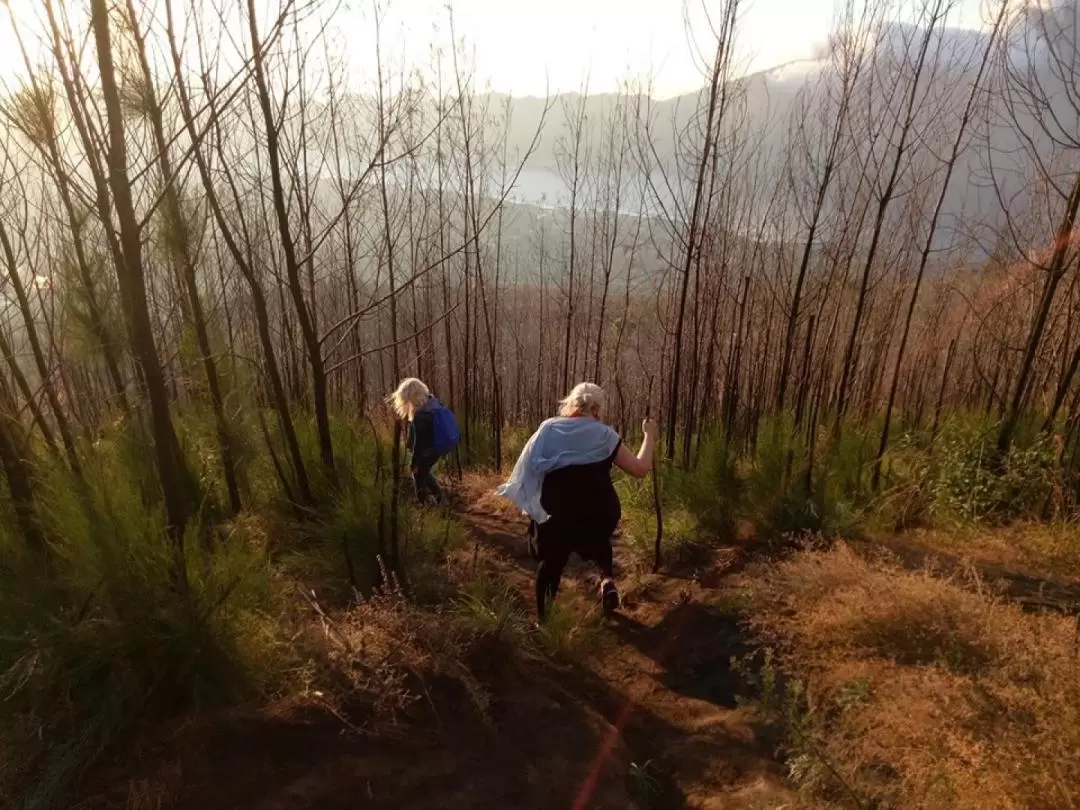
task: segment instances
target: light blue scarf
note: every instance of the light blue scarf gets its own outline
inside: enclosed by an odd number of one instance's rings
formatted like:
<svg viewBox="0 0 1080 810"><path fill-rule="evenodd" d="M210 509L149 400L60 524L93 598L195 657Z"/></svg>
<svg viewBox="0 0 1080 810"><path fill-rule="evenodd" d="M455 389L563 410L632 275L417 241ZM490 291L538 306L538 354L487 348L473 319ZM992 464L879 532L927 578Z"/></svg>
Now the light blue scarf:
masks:
<svg viewBox="0 0 1080 810"><path fill-rule="evenodd" d="M619 434L611 427L589 417L557 417L544 421L524 447L507 482L496 489L497 494L508 499L538 523L545 523L550 517L541 504L542 485L546 474L564 467L601 462L610 457L619 445Z"/></svg>

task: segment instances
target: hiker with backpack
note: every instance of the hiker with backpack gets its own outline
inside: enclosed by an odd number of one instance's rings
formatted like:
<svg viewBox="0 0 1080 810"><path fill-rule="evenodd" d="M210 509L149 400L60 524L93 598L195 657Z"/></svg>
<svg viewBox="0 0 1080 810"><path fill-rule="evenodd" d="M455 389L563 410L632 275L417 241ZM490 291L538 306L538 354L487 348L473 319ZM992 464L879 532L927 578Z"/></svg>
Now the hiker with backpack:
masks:
<svg viewBox="0 0 1080 810"><path fill-rule="evenodd" d="M639 479L651 471L658 426L650 417L643 422L644 441L635 456L613 428L601 422L605 392L593 383L580 383L560 402L559 416L545 421L527 442L508 481L495 491L510 500L531 518L530 532L535 532L534 556L538 559L535 586L537 617L543 622L549 604L557 594L564 568L572 553L598 566L601 573L600 598L605 612L619 608L619 595L614 581L612 537L621 518L621 505L610 476L612 465Z"/></svg>
<svg viewBox="0 0 1080 810"><path fill-rule="evenodd" d="M442 503L443 493L431 471L439 459L453 451L461 438L453 413L435 397L431 393L427 385L417 378L407 378L402 380L389 399L396 416L410 425L408 442L411 454L411 469L417 501L422 504L429 493L435 504Z"/></svg>

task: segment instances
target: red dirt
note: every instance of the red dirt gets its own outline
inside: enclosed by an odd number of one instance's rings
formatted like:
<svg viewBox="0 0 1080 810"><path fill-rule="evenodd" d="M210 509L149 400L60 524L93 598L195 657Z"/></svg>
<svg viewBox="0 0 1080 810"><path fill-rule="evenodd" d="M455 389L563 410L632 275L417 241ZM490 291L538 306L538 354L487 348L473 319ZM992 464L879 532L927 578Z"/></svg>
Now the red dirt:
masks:
<svg viewBox="0 0 1080 810"><path fill-rule="evenodd" d="M750 715L734 703L739 686L728 659L744 650L737 623L720 607L718 586L735 555L730 549L718 551L706 576L683 578L663 575L627 583L625 608L605 625L611 641L585 667L495 665L480 676L492 696L489 725L482 722L457 683L429 683L436 711L424 700L400 726L372 734L357 731L332 713L312 706L284 707L191 723L123 765L123 772L149 774L143 778L124 778L98 800L78 805L83 808L238 810L331 810L353 808L456 810L498 808L589 810L775 808L792 803L770 743L759 737ZM472 480L459 516L469 527L486 562L519 587L528 601L532 568L523 540L524 522L482 495L489 482ZM586 568L571 569L563 596L578 610L594 609L594 580Z"/></svg>
<svg viewBox="0 0 1080 810"><path fill-rule="evenodd" d="M663 796L644 806L704 809L778 807L793 801L768 741L759 738L751 714L735 705L741 683L730 667L730 657L746 651L738 622L720 605L723 576L741 557L736 549L716 549L705 569L692 578L649 575L624 587L624 608L607 623L615 642L589 665L589 677L579 675L578 693L603 713L628 744L634 763L650 762L663 779ZM500 552L503 573L531 595L532 562L528 558L524 538L525 522L481 496L489 482L478 480L461 516L481 543ZM575 581L586 602L593 599L597 580L588 567L571 566L567 590L573 590Z"/></svg>

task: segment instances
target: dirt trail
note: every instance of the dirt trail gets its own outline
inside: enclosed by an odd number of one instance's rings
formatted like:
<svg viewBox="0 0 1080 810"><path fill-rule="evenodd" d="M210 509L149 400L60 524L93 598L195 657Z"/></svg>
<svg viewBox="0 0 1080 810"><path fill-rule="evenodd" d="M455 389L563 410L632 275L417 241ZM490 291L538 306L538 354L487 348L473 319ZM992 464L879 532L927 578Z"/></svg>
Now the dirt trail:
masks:
<svg viewBox="0 0 1080 810"><path fill-rule="evenodd" d="M78 805L83 808L237 810L487 810L509 808L516 810L773 810L794 805L773 752L776 746L735 701L742 689L730 666L730 657L744 652L739 626L723 608L720 585L740 556L735 549L718 550L698 578L669 575L623 578L624 609L588 637L602 647L583 665L557 665L547 660L518 660L501 647L476 650L467 665L486 691L487 709L479 714L460 680L426 678L416 713L392 727L368 731L360 714L331 711L309 702L207 716L174 729L98 777L97 799ZM490 492L491 482L473 478L465 484L455 516L468 527L473 544L463 560L492 569L520 595L520 607L531 606L533 564L524 541L524 523ZM589 569L572 563L559 599L576 618L599 612L597 580Z"/></svg>
<svg viewBox="0 0 1080 810"><path fill-rule="evenodd" d="M624 604L619 613L604 622L610 645L590 662L584 678L578 673L576 691L611 722L607 743L619 736L629 748L634 782L648 794L642 808L769 809L792 805L793 795L784 784L781 766L774 757L775 742L735 700L743 687L730 665L731 656L747 652L739 625L724 606L720 586L726 573L741 557L739 549L717 549L697 576L661 575L623 581ZM533 565L524 538L525 523L474 488L459 515L477 541L492 553L503 575L517 584L531 604ZM596 609L598 580L590 567L570 564L559 599L569 598L576 610ZM594 777L607 766L603 747L590 764ZM622 572L632 568L616 554ZM594 806L579 799L574 809Z"/></svg>

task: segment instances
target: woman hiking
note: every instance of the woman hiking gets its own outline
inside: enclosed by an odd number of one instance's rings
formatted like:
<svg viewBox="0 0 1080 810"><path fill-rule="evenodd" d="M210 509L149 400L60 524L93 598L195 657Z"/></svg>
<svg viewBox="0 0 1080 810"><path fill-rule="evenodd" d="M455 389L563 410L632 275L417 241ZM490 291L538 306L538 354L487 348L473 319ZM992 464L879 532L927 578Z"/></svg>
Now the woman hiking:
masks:
<svg viewBox="0 0 1080 810"><path fill-rule="evenodd" d="M656 422L647 418L643 423L644 440L636 456L628 449L614 429L600 421L606 395L600 387L591 383L580 383L560 402L559 416L545 421L526 443L509 480L495 491L513 502L531 518L536 531L535 555L538 560L535 587L537 612L541 623L558 591L563 571L572 553L598 566L602 576L600 593L603 610L610 612L619 608L619 596L614 580L612 538L621 517L621 506L610 476L612 465L639 479L651 471L657 431Z"/></svg>
<svg viewBox="0 0 1080 810"><path fill-rule="evenodd" d="M398 418L409 423L409 443L411 455L411 469L417 501L422 504L429 493L436 505L442 502L443 494L431 471L436 462L455 447L459 439L458 429L452 413L436 398L432 396L427 385L417 378L403 379L390 397L391 406Z"/></svg>

